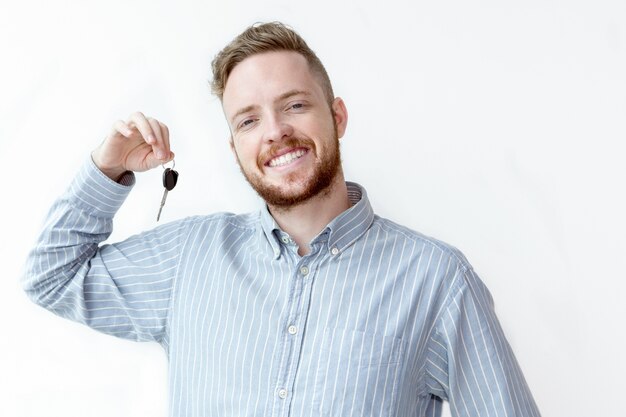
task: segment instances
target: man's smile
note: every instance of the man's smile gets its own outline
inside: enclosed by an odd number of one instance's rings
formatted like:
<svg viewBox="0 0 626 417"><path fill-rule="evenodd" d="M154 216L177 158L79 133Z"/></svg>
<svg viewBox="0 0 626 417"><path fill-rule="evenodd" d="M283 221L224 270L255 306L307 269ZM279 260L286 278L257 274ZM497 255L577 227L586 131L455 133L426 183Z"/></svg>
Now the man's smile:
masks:
<svg viewBox="0 0 626 417"><path fill-rule="evenodd" d="M300 147L295 149L286 149L266 162L265 165L269 167L279 167L287 165L300 158L308 153L308 149Z"/></svg>

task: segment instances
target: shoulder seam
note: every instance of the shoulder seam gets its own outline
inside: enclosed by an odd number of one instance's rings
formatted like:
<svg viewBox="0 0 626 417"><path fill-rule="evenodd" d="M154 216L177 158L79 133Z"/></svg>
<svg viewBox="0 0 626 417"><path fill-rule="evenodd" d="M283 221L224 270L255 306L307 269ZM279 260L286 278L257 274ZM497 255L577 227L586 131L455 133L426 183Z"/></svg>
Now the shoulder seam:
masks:
<svg viewBox="0 0 626 417"><path fill-rule="evenodd" d="M458 255L452 248L445 246L414 231L414 234L407 233L405 229L409 229L403 226L398 225L386 219L376 216L373 223L384 229L392 230L406 237L407 239L415 241L421 241L434 247L445 253L447 253L454 257L464 272L471 268L467 261L460 257Z"/></svg>

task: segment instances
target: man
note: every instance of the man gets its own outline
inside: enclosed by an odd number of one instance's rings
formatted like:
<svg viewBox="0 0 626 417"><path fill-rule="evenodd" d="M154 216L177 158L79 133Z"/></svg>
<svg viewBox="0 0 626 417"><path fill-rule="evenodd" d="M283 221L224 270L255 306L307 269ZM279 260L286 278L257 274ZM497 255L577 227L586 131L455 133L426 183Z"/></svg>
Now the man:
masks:
<svg viewBox="0 0 626 417"><path fill-rule="evenodd" d="M363 187L345 181L340 162L339 140L345 133L348 115L343 99L334 96L326 70L298 34L278 22L249 27L218 54L213 63L213 91L220 99L232 134L231 147L246 179L267 203L258 213L196 216L169 223L111 245L97 245L110 235L113 217L134 184L134 171L145 171L174 159L166 125L139 112L115 123L112 132L92 154L64 196L54 204L38 244L29 256L24 287L34 301L58 314L119 337L161 343L169 357L170 416L438 416L444 399L449 401L454 416L536 416L540 415L495 315L491 296L463 255L454 248L375 215Z"/></svg>

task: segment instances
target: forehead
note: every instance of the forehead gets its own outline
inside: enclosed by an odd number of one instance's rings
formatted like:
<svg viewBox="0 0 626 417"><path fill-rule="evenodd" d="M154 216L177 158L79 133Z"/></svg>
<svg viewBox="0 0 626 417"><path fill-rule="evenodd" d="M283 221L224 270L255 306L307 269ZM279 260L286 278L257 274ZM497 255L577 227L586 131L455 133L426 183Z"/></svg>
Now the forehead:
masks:
<svg viewBox="0 0 626 417"><path fill-rule="evenodd" d="M262 105L267 102L272 102L275 98L288 91L295 90L301 90L308 91L313 96L323 100L323 91L319 82L312 73L306 60L301 54L290 51L274 51L254 55L247 58L234 67L230 74L225 86L223 97L223 106L227 115L234 113L241 107L253 105Z"/></svg>

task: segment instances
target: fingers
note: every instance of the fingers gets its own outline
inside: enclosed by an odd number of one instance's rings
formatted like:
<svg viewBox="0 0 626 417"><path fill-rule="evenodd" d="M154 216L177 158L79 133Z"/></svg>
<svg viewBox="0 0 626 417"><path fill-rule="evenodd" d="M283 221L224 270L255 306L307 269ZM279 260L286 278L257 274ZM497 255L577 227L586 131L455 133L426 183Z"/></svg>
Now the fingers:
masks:
<svg viewBox="0 0 626 417"><path fill-rule="evenodd" d="M145 142L152 146L152 150L156 158L163 162L170 160L171 153L169 146L169 132L166 127L163 130L162 126L166 126L159 122L153 118L147 118L142 112L134 112L125 123L128 127L134 127L139 131Z"/></svg>
<svg viewBox="0 0 626 417"><path fill-rule="evenodd" d="M166 161L170 159L169 132L163 130L161 126L165 126L157 120L149 117L147 120L156 138L157 144L153 146L153 150L156 147L155 155L161 160Z"/></svg>
<svg viewBox="0 0 626 417"><path fill-rule="evenodd" d="M165 143L170 152L172 155L170 144L169 135L169 130L166 125L162 123L157 121L161 130L161 133ZM173 156L171 155L170 156L173 158Z"/></svg>
<svg viewBox="0 0 626 417"><path fill-rule="evenodd" d="M112 136L118 134L120 134L128 138L132 135L132 131L130 127L124 121L120 119L114 123L111 134L110 135Z"/></svg>

